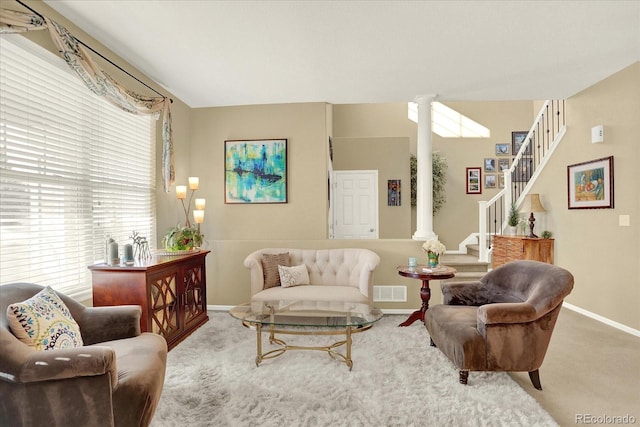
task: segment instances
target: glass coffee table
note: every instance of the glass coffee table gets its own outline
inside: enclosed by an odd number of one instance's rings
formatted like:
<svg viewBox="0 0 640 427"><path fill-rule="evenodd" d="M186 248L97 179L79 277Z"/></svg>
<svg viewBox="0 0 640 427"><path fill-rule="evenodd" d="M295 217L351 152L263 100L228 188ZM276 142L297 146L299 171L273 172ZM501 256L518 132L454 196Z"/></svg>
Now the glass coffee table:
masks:
<svg viewBox="0 0 640 427"><path fill-rule="evenodd" d="M351 358L352 334L362 332L371 328L383 315L380 310L367 304L342 302L316 301L287 301L282 300L254 302L234 307L230 311L231 316L241 321L245 327L255 327L257 334L257 355L255 361L257 367L263 360L277 357L289 350L314 350L327 352L331 358L344 362L352 370L353 362ZM325 346L308 346L288 345L284 340L277 338L275 334L286 335L345 335L343 339ZM269 343L279 347L263 354L262 344L262 332L269 332ZM345 348L345 354L340 353L336 350L344 344Z"/></svg>

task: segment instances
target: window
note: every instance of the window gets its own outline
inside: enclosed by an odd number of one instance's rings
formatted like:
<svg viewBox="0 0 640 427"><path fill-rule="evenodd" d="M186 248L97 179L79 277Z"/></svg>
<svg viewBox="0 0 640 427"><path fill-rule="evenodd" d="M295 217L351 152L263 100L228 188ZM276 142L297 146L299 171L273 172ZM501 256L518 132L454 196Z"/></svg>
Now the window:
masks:
<svg viewBox="0 0 640 427"><path fill-rule="evenodd" d="M490 138L490 130L447 106L439 102L432 102L432 131L441 137L450 138ZM417 123L418 119L418 111L416 103L408 102L408 118Z"/></svg>
<svg viewBox="0 0 640 427"><path fill-rule="evenodd" d="M120 244L131 243L129 236L135 231L148 238L152 244L155 239L155 205L154 140L152 120L149 116L137 116L120 110L90 92L59 57L18 35L4 35L0 40L0 284L23 281L46 285L81 300L90 298L91 280L89 265L104 260L106 239L110 237Z"/></svg>

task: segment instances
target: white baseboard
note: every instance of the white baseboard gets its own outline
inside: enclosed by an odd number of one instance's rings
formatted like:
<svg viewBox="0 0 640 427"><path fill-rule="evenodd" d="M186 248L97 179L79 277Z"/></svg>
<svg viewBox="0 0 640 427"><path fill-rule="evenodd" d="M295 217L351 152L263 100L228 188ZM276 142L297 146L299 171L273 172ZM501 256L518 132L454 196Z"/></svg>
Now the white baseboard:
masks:
<svg viewBox="0 0 640 427"><path fill-rule="evenodd" d="M591 318L607 325L615 328L638 337L640 337L640 330L637 330L599 315L563 301L563 306L571 310Z"/></svg>

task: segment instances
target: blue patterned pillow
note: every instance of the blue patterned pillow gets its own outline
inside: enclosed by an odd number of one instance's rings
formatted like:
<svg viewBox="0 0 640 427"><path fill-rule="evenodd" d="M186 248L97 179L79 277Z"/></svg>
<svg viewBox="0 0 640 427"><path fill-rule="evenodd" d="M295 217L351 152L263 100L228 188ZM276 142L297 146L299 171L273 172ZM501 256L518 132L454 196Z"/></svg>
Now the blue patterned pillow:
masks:
<svg viewBox="0 0 640 427"><path fill-rule="evenodd" d="M23 342L37 350L47 350L64 348L81 347L83 343L79 327L64 303L51 287L47 287L26 301L9 305L7 309L7 316L12 333Z"/></svg>

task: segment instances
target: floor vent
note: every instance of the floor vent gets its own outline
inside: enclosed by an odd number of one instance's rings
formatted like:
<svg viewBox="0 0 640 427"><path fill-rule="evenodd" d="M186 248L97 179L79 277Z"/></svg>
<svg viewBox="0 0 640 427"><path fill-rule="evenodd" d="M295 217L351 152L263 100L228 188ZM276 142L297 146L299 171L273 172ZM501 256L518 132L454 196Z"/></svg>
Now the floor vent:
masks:
<svg viewBox="0 0 640 427"><path fill-rule="evenodd" d="M383 285L375 285L374 287L373 298L374 302L406 302L407 300L406 286L394 285L385 286Z"/></svg>

